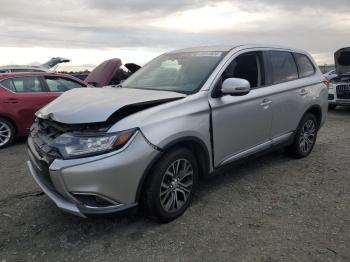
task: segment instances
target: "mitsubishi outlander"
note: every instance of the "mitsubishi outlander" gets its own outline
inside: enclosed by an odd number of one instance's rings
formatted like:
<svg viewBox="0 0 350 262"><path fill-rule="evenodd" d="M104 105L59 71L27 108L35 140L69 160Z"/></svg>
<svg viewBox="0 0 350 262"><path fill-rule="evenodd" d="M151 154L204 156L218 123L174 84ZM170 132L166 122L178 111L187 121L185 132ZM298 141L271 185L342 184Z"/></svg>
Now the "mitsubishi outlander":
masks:
<svg viewBox="0 0 350 262"><path fill-rule="evenodd" d="M146 215L161 222L168 222L180 216L188 207L201 177L210 177L223 167L242 159L283 147L290 156L301 158L308 156L315 145L318 131L325 122L328 104L328 90L326 82L311 56L302 50L262 45L241 45L237 46L215 46L184 49L163 54L151 61L120 85L97 89L74 89L67 92L37 112L28 140L29 170L35 181L60 209L82 217L130 210L140 207Z"/></svg>

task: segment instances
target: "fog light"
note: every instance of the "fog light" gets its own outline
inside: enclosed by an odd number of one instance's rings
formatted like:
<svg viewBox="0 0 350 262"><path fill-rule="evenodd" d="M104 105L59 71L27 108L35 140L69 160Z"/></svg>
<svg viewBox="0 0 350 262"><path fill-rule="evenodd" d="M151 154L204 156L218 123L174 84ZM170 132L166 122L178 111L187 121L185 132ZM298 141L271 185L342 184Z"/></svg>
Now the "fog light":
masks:
<svg viewBox="0 0 350 262"><path fill-rule="evenodd" d="M118 203L105 197L97 195L98 194L80 193L72 193L77 200L83 205L90 208L97 208L112 207L120 205L120 203Z"/></svg>

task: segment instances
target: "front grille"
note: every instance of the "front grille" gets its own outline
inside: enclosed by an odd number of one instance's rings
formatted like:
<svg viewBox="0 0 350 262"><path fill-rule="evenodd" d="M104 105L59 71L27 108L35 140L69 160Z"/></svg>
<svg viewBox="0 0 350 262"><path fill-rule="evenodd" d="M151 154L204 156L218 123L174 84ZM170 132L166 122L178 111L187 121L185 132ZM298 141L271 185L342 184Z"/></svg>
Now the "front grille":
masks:
<svg viewBox="0 0 350 262"><path fill-rule="evenodd" d="M350 85L344 84L340 84L342 85L338 85L336 86L337 98L340 99L350 99Z"/></svg>
<svg viewBox="0 0 350 262"><path fill-rule="evenodd" d="M50 164L52 163L54 159L63 158L59 152L56 148L52 146L54 139L64 132L59 129L54 125L49 122L49 121L38 119L33 125L31 129L30 137L32 138L35 150L43 160Z"/></svg>
<svg viewBox="0 0 350 262"><path fill-rule="evenodd" d="M36 173L45 181L46 185L54 189L54 187L50 177L49 167L52 162L56 159L62 158L59 152L56 148L52 146L54 139L64 132L61 131L48 121L46 120L37 119L34 123L31 128L30 136L28 138L28 152L29 158Z"/></svg>
<svg viewBox="0 0 350 262"><path fill-rule="evenodd" d="M35 154L32 150L30 146L28 146L28 151L29 159L37 175L41 177L45 182L45 184L53 189L54 188L53 185L50 175L49 170L49 166L45 161L38 159L38 156L35 156Z"/></svg>

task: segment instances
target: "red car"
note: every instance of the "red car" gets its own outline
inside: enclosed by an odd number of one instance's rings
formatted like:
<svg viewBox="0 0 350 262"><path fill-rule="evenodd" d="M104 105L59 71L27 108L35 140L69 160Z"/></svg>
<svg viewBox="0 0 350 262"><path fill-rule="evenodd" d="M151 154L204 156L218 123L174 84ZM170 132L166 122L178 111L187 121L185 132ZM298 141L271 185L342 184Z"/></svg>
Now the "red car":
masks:
<svg viewBox="0 0 350 262"><path fill-rule="evenodd" d="M75 88L87 87L88 85L84 82L72 76L64 74L40 72L36 73L33 72L29 73L22 73L0 74L0 149L12 143L16 137L25 136L27 135L35 117L35 112L56 98L63 92Z"/></svg>

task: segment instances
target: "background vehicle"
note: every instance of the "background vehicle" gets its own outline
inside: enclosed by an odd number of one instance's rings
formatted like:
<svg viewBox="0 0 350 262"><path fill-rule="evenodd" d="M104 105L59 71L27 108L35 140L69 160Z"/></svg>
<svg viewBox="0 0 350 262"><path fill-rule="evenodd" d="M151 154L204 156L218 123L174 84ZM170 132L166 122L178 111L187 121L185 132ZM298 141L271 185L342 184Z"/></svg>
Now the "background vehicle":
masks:
<svg viewBox="0 0 350 262"><path fill-rule="evenodd" d="M135 72L141 67L133 63L128 63L124 65L128 71L121 68L123 62L118 58L115 58L104 61L96 67L94 69L91 73L84 75L79 73L78 77L93 86L97 87L101 87L111 85L117 85L119 84L130 76Z"/></svg>
<svg viewBox="0 0 350 262"><path fill-rule="evenodd" d="M350 47L346 47L348 48L343 48L339 50L335 53L336 77L330 79L332 84L329 89L329 109L335 109L337 105L350 106Z"/></svg>
<svg viewBox="0 0 350 262"><path fill-rule="evenodd" d="M337 77L336 71L335 69L330 71L329 71L324 74L325 78L328 78L326 79L330 80L334 78Z"/></svg>
<svg viewBox="0 0 350 262"><path fill-rule="evenodd" d="M0 73L7 73L26 72L50 72L54 71L58 64L61 63L66 63L71 61L68 58L54 57L42 65L37 66L33 66L27 65L28 66L23 65L3 66L0 67Z"/></svg>
<svg viewBox="0 0 350 262"><path fill-rule="evenodd" d="M35 117L35 112L59 96L61 93L74 88L87 87L87 84L69 75L52 73L40 72L42 73L22 73L0 74L0 148L10 145L16 137L25 136L27 135Z"/></svg>
<svg viewBox="0 0 350 262"><path fill-rule="evenodd" d="M303 51L279 47L245 45L236 47L221 46L193 48L167 53L156 58L137 71L120 86L101 89L71 90L38 112L28 140L29 168L34 179L47 195L63 210L84 217L90 214L101 214L128 210L140 206L149 217L165 222L171 221L181 215L189 205L195 191L199 177L206 177L214 174L226 166L244 158L282 147L293 157L300 158L308 156L314 147L319 129L325 121L328 103L327 98L328 90L321 72L311 57Z"/></svg>

